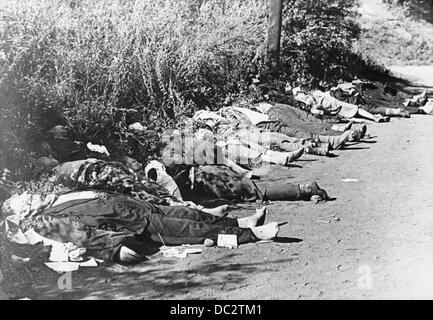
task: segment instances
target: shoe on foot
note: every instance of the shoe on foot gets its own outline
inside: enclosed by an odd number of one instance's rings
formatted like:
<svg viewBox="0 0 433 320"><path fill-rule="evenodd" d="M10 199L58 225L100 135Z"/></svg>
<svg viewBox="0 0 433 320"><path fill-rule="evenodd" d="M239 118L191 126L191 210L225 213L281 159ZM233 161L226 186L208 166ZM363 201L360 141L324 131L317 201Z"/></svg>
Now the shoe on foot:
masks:
<svg viewBox="0 0 433 320"><path fill-rule="evenodd" d="M321 199L325 201L329 199L328 195L326 191L320 188L316 182L314 182L304 185L300 185L300 189L301 197L307 200L310 200L312 196L317 196L321 198Z"/></svg>
<svg viewBox="0 0 433 320"><path fill-rule="evenodd" d="M304 153L304 148L302 148L296 151L292 152L291 152L287 158L286 165L299 159Z"/></svg>
<svg viewBox="0 0 433 320"><path fill-rule="evenodd" d="M327 144L322 144L322 146L318 147L313 147L307 148L305 149L305 153L308 154L320 156L327 156L329 153L330 147L329 143Z"/></svg>
<svg viewBox="0 0 433 320"><path fill-rule="evenodd" d="M406 110L402 109L400 109L400 113L402 117L407 118L411 118L411 114Z"/></svg>
<svg viewBox="0 0 433 320"><path fill-rule="evenodd" d="M363 125L362 128L361 128L354 130L351 131L350 141L358 142L359 141L364 138L367 132L367 126L365 125Z"/></svg>
<svg viewBox="0 0 433 320"><path fill-rule="evenodd" d="M350 123L342 124L336 124L332 126L332 130L336 131L343 132L350 130L352 128L353 124L352 122L348 122Z"/></svg>
<svg viewBox="0 0 433 320"><path fill-rule="evenodd" d="M338 150L344 147L344 146L349 140L351 135L351 131L346 131L346 132L339 136L333 136L329 137L329 142L333 150Z"/></svg>
<svg viewBox="0 0 433 320"><path fill-rule="evenodd" d="M255 236L260 240L271 240L277 237L277 236L279 232L279 228L278 223L274 222L263 226L251 228L252 231Z"/></svg>
<svg viewBox="0 0 433 320"><path fill-rule="evenodd" d="M118 263L125 264L134 264L139 263L142 259L142 257L136 252L129 248L124 245L119 248L119 249L114 258L114 261Z"/></svg>
<svg viewBox="0 0 433 320"><path fill-rule="evenodd" d="M390 118L389 116L375 115L375 122L379 123L390 122Z"/></svg>

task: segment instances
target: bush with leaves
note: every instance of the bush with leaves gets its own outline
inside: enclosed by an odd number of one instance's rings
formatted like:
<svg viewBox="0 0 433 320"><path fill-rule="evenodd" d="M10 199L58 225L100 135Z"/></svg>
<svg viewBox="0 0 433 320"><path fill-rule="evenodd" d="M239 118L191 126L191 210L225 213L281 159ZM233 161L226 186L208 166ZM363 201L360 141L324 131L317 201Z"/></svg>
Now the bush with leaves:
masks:
<svg viewBox="0 0 433 320"><path fill-rule="evenodd" d="M419 20L424 20L427 22L433 23L433 0L384 0L391 8L397 8L402 10L406 16Z"/></svg>
<svg viewBox="0 0 433 320"><path fill-rule="evenodd" d="M355 54L352 50L353 41L359 37L361 30L356 20L358 0L288 0L284 2L282 54L282 62L285 68L285 72L294 80L308 79L314 77L321 80L330 81L340 78L352 78L361 72L384 71L373 63Z"/></svg>

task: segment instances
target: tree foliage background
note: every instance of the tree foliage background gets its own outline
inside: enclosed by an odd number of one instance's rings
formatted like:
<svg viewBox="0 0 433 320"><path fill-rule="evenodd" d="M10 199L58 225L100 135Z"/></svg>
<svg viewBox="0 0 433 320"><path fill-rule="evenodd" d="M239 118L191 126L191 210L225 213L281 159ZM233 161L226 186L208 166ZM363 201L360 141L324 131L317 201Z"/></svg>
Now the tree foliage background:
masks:
<svg viewBox="0 0 433 320"><path fill-rule="evenodd" d="M392 7L401 7L404 11L407 16L419 20L421 19L427 21L425 22L433 23L433 0L384 0Z"/></svg>

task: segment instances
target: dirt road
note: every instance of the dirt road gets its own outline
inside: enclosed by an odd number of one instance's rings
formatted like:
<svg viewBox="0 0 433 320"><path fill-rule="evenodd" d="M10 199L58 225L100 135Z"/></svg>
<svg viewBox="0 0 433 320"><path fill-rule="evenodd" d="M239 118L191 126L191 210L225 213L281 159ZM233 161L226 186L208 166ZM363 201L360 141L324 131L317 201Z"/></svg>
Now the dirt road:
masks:
<svg viewBox="0 0 433 320"><path fill-rule="evenodd" d="M390 66L389 69L392 75L409 80L410 80L415 87L425 87L432 90L433 86L433 66Z"/></svg>

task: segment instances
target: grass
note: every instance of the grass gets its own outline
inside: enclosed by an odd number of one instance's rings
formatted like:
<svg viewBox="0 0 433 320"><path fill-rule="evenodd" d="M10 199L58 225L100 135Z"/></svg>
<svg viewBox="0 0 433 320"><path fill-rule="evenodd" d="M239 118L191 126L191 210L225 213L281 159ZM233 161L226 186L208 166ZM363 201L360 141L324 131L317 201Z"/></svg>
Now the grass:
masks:
<svg viewBox="0 0 433 320"><path fill-rule="evenodd" d="M369 56L376 61L386 65L428 65L433 64L433 25L430 19L425 19L419 15L420 9L416 10L416 14L404 7L393 4L387 4L381 0L373 0L368 1L364 0L365 3L369 4L373 3L383 10L375 10L375 16L363 17L360 21L364 30L361 37L358 41L356 46L359 51Z"/></svg>

